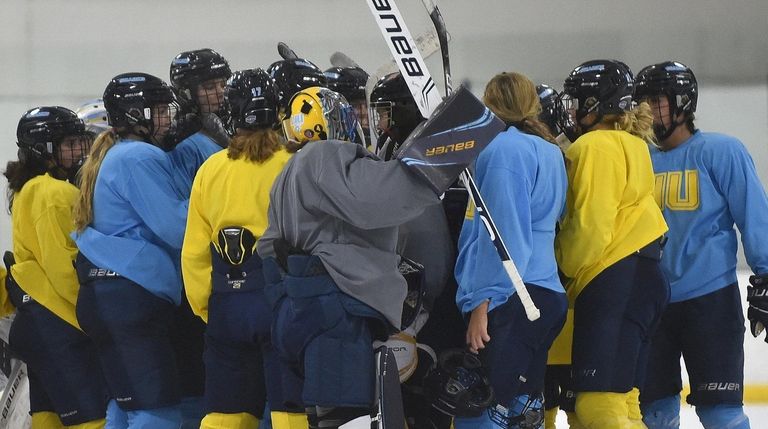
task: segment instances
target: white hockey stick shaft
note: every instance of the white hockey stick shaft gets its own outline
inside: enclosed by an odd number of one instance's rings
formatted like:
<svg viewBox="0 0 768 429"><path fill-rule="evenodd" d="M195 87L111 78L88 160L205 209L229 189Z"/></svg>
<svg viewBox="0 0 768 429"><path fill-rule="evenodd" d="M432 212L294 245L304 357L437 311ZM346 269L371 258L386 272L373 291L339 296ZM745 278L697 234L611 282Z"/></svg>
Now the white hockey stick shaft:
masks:
<svg viewBox="0 0 768 429"><path fill-rule="evenodd" d="M400 12L393 0L366 0L368 5L387 44L397 64L422 115L427 119L442 100L440 93L427 68L424 60L419 52Z"/></svg>
<svg viewBox="0 0 768 429"><path fill-rule="evenodd" d="M439 98L439 93L422 57L417 48L396 5L394 0L366 0L383 36L389 47L423 116L427 119L440 102L432 100L436 94ZM462 180L470 195L480 217L487 230L502 261L504 267L525 309L527 318L532 321L540 318L540 312L533 302L521 277L504 243L469 171L465 170L462 174ZM447 33L441 15L431 0L429 4L425 3L438 33L438 39L447 40ZM447 90L451 91L448 65L448 55L447 45L441 46ZM426 94L433 98L427 99Z"/></svg>

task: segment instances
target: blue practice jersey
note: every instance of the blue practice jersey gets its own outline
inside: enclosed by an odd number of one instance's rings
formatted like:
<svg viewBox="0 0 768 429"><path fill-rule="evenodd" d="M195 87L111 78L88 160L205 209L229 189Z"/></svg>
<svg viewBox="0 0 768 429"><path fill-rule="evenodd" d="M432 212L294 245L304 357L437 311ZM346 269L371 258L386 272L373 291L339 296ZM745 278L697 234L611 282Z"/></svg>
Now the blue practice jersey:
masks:
<svg viewBox="0 0 768 429"><path fill-rule="evenodd" d="M739 228L748 264L755 273L768 273L768 246L764 243L768 231L768 197L757 175L753 161L743 144L737 138L715 133L697 132L677 148L665 152L653 147L651 152L656 181L655 195L669 227L668 238L661 263L671 284L671 302L683 301L707 294L736 282L737 240L734 224Z"/></svg>
<svg viewBox="0 0 768 429"><path fill-rule="evenodd" d="M97 177L93 199L93 221L83 232L72 234L80 251L96 266L112 270L139 284L157 296L178 304L181 296L181 281L179 268L176 261L182 245L185 229L188 206L188 200L180 198L172 184L172 168L165 152L151 144L128 140L121 140L106 153Z"/></svg>
<svg viewBox="0 0 768 429"><path fill-rule="evenodd" d="M196 174L201 165L213 154L223 149L203 132L198 132L181 141L173 150L168 153L173 169L173 180L174 186L183 198L189 198L190 193L193 181Z"/></svg>
<svg viewBox="0 0 768 429"><path fill-rule="evenodd" d="M560 292L565 292L558 278L554 250L555 226L564 210L567 186L567 177L562 153L556 146L538 137L523 133L511 126L507 131L498 135L487 148L482 151L476 162L475 179L485 202L524 282ZM475 207L470 203L459 239L459 254L456 265L455 274L459 286L455 300L463 313L470 312L486 299L490 299L489 311L506 302L515 291L496 250L481 220L475 214Z"/></svg>

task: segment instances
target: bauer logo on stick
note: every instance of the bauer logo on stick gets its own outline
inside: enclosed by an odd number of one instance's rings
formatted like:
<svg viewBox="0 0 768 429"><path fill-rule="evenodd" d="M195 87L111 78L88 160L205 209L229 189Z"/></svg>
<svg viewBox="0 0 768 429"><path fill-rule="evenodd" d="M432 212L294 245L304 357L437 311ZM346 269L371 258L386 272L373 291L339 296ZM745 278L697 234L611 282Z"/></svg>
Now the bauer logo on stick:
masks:
<svg viewBox="0 0 768 429"><path fill-rule="evenodd" d="M388 0L368 0L368 4L382 33L387 40L387 44L401 71L412 93L419 95L414 97L421 113L424 117L428 117L441 100L441 96L431 76L421 55L417 50L413 37L408 29L400 12L394 3Z"/></svg>

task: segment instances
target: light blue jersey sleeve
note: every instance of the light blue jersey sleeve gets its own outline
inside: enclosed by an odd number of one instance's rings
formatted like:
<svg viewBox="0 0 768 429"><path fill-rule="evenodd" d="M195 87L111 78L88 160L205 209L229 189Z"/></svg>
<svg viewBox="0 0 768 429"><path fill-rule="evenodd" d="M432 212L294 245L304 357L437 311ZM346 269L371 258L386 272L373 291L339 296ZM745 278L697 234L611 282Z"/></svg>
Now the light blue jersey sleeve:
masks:
<svg viewBox="0 0 768 429"><path fill-rule="evenodd" d="M196 174L201 165L213 154L223 149L203 132L198 132L183 140L171 151L167 153L171 163L173 180L174 186L182 198L189 198L193 181Z"/></svg>
<svg viewBox="0 0 768 429"><path fill-rule="evenodd" d="M768 246L765 241L768 236L768 198L757 174L753 160L742 143L734 138L730 138L709 146L710 163L715 184L720 187L719 191L726 198L728 207L732 217L741 234L742 243L747 262L754 273L761 274L768 273Z"/></svg>

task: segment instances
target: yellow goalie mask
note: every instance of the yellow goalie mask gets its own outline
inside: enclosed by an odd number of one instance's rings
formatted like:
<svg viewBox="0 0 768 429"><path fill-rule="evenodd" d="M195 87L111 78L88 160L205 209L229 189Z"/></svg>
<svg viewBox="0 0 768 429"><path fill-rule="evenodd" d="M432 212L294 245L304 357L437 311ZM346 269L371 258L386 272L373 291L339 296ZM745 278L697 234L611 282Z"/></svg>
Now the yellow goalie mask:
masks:
<svg viewBox="0 0 768 429"><path fill-rule="evenodd" d="M342 95L326 88L318 87L309 87L295 94L290 100L283 125L286 139L300 143L319 140L339 140L355 142L362 141L362 130L353 108Z"/></svg>

